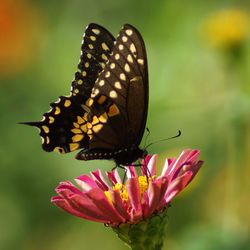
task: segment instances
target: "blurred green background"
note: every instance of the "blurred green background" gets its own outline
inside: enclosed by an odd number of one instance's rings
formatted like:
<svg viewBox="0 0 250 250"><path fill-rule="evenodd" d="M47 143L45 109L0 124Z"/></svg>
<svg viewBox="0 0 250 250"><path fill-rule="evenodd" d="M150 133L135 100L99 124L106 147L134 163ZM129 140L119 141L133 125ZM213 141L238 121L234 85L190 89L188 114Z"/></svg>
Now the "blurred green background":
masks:
<svg viewBox="0 0 250 250"><path fill-rule="evenodd" d="M150 148L150 153L159 153L159 167L164 157L176 156L185 148L197 148L201 150L201 158L205 160L205 164L196 178L184 192L174 200L169 211L169 222L164 249L179 250L242 249L250 249L250 186L249 181L250 167L250 82L249 1L199 1L193 0L187 1L163 0L147 1L117 0L95 1L74 0L70 1L42 0L0 0L0 102L1 116L0 131L1 135L0 152L1 169L0 210L0 249L9 250L16 249L35 250L128 249L105 225L83 220L65 213L50 203L50 198L55 194L54 189L61 180L72 180L77 176L98 168L109 170L115 165L110 161L83 162L74 160L74 153L64 155L42 152L41 147L41 140L36 130L16 124L20 121L40 120L43 113L49 109L49 103L56 100L58 96L69 93L70 84L78 62L82 35L88 23L95 22L104 26L116 36L123 23L130 23L137 27L143 35L147 49L149 65L150 91L150 105L147 125L151 132L149 142L175 135L179 129L183 132L181 137L167 142L155 144Z"/></svg>

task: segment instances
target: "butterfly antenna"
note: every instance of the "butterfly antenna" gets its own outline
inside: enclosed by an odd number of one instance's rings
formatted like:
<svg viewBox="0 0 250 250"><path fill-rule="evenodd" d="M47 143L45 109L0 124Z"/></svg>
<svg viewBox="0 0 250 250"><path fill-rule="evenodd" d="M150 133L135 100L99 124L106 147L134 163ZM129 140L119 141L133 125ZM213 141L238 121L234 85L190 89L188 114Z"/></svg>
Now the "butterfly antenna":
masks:
<svg viewBox="0 0 250 250"><path fill-rule="evenodd" d="M151 143L145 147L145 150L152 145L156 143L168 140L176 138L180 136L181 136L181 132L182 131L178 130L178 134L172 137L163 139L161 140L155 141Z"/></svg>

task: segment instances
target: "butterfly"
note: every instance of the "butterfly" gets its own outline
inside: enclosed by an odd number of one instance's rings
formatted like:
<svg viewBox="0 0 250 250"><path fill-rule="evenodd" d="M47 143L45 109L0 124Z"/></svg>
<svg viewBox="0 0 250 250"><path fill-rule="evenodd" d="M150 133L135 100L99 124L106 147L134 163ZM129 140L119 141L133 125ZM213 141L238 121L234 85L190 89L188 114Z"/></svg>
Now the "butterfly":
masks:
<svg viewBox="0 0 250 250"><path fill-rule="evenodd" d="M144 132L146 123L148 107L148 75L146 51L142 36L136 28L128 24L124 25L115 39L111 33L103 27L94 23L90 23L86 28L82 43L80 60L78 65L78 69L72 82L70 95L66 96L60 96L56 102L50 104L51 109L43 115L43 120L36 122L24 122L23 124L37 127L40 131L40 135L42 139L42 148L46 151L56 151L60 153L66 153L81 149L76 155L76 159L81 160L104 159L110 159L114 160L117 166L122 165L128 165L144 156L146 152L138 146L141 142Z"/></svg>

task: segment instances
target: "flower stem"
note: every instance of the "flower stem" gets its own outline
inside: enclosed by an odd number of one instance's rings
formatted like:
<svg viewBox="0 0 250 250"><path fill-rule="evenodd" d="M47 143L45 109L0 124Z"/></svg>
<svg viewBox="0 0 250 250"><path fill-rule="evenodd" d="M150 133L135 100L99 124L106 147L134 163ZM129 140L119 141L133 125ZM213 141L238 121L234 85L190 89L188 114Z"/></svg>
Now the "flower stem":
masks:
<svg viewBox="0 0 250 250"><path fill-rule="evenodd" d="M111 227L117 234L120 239L133 250L158 250L162 249L163 244L165 235L166 227L168 219L167 214L167 208L164 211L147 219L143 220L136 224L125 224L127 223L122 224L118 227Z"/></svg>

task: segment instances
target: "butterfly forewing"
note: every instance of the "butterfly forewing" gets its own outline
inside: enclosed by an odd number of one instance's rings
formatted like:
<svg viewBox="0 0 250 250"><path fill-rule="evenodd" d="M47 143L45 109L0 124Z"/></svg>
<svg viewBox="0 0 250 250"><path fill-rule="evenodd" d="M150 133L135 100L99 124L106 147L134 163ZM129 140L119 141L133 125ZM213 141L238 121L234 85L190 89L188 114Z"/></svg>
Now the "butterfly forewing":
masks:
<svg viewBox="0 0 250 250"><path fill-rule="evenodd" d="M75 77L72 83L72 91L73 95L82 95L88 98L90 94L95 81L100 73L104 68L106 63L113 48L114 44L114 38L111 33L101 26L93 23L90 23L87 27L83 36L80 60L78 66L78 70L75 74Z"/></svg>

